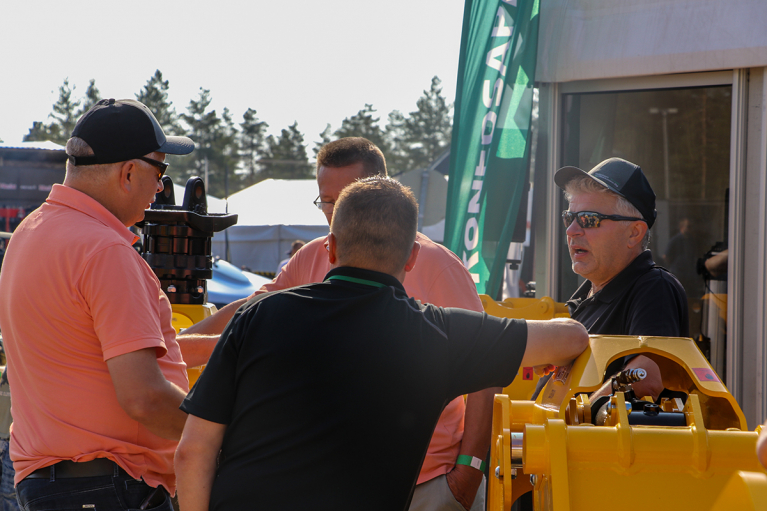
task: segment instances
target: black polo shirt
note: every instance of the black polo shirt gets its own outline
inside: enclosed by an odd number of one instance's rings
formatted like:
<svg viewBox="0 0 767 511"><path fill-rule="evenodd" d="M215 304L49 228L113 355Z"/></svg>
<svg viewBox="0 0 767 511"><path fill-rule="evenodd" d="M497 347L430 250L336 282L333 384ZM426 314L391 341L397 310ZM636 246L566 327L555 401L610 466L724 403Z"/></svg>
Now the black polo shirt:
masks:
<svg viewBox="0 0 767 511"><path fill-rule="evenodd" d="M591 297L587 297L591 287L591 282L587 280L578 289L567 303L571 317L583 324L590 334L689 337L689 326L687 298L683 287L671 273L654 264L650 250L645 250L601 290Z"/></svg>
<svg viewBox="0 0 767 511"><path fill-rule="evenodd" d="M586 280L566 303L572 318L580 322L590 334L648 336L689 337L689 324L686 294L683 287L671 273L655 264L650 250L645 250L601 290L589 298L591 282ZM606 380L618 372L636 355L616 359L607 368L604 376ZM532 397L534 401L551 377L540 378Z"/></svg>
<svg viewBox="0 0 767 511"><path fill-rule="evenodd" d="M527 328L524 321L495 318L476 312L425 305L407 297L403 287L394 277L377 272L345 267L329 271L325 282L259 295L240 309L225 330L203 374L182 405L184 411L204 419L227 425L217 476L213 486L210 509L330 509L406 510L432 433L444 406L455 397L489 387L509 385L515 376L525 350Z"/></svg>

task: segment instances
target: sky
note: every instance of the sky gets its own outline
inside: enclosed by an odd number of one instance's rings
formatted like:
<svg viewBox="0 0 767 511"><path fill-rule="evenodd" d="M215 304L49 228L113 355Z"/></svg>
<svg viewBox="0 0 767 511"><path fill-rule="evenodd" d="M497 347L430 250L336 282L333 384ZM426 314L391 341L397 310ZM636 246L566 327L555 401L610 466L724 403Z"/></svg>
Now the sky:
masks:
<svg viewBox="0 0 767 511"><path fill-rule="evenodd" d="M386 0L265 1L135 0L122 2L106 0L2 0L0 8L0 138L6 143L19 143L34 121L47 122L65 77L75 86L74 97L82 97L92 78L103 97L134 98L158 68L170 85L169 96L178 113L184 112L191 99L197 98L201 87L211 91L211 108L220 113L227 106L238 124L247 108L256 109L258 118L269 123L268 133L277 135L296 120L310 149L329 122L334 129L371 102L384 126L389 112L396 109L406 113L416 110L416 102L436 74L443 82L443 96L454 102L463 12L463 0Z"/></svg>

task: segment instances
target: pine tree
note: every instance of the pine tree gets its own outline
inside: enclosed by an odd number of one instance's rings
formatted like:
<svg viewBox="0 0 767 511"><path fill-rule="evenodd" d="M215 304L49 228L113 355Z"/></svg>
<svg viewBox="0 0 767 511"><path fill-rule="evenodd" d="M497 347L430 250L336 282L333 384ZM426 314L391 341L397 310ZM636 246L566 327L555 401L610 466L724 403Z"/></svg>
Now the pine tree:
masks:
<svg viewBox="0 0 767 511"><path fill-rule="evenodd" d="M60 139L58 131L53 132L50 124L47 125L40 121L33 121L33 126L29 129L28 134L24 135L23 140L24 142L33 141L56 141Z"/></svg>
<svg viewBox="0 0 767 511"><path fill-rule="evenodd" d="M391 144L387 132L379 126L380 117L374 117L376 111L371 104L365 104L365 107L353 116L343 120L341 127L333 133L335 138L352 137L362 137L368 139L378 147L382 152L386 160L387 164L394 163L395 158L391 150Z"/></svg>
<svg viewBox="0 0 767 511"><path fill-rule="evenodd" d="M97 102L101 100L100 90L95 86L95 79L90 79L88 88L87 88L85 96L82 101L82 106L77 110L76 117L78 119L85 113L91 109Z"/></svg>
<svg viewBox="0 0 767 511"><path fill-rule="evenodd" d="M426 167L433 161L447 148L450 142L452 129L451 111L452 107L441 94L442 90L439 78L435 76L432 80L430 89L424 91L424 95L417 101L417 110L412 112L406 118L396 111L390 114L387 131L395 142L396 148L395 152L397 157L402 159L402 168L397 170L405 171Z"/></svg>
<svg viewBox="0 0 767 511"><path fill-rule="evenodd" d="M314 142L314 146L313 151L315 159L316 159L319 152L323 146L333 141L332 134L332 129L330 124L328 123L325 128L320 134L320 142Z"/></svg>
<svg viewBox="0 0 767 511"><path fill-rule="evenodd" d="M152 113L153 113L167 135L183 135L179 122L179 118L171 102L168 98L169 80L163 80L162 72L158 69L154 74L147 82L144 87L139 93L135 94L136 99L147 106Z"/></svg>
<svg viewBox="0 0 767 511"><path fill-rule="evenodd" d="M233 179L234 173L240 159L237 144L238 131L229 109L225 107L222 112L219 128L214 131L211 143L211 149L209 167L209 182L208 193L217 197L227 197L243 187L240 181Z"/></svg>
<svg viewBox="0 0 767 511"><path fill-rule="evenodd" d="M78 118L77 111L83 100L76 100L71 97L76 87L69 87L68 77L59 89L59 98L53 106L53 112L51 116L53 119L53 124L59 126L58 132L62 138L57 142L65 144L71 134Z"/></svg>
<svg viewBox="0 0 767 511"><path fill-rule="evenodd" d="M405 116L398 110L394 110L388 114L387 124L385 129L386 137L390 142L389 154L387 156L387 170L390 175L396 175L410 170L409 157L409 148L405 142Z"/></svg>
<svg viewBox="0 0 767 511"><path fill-rule="evenodd" d="M343 120L340 128L333 133L336 138L351 137L363 137L371 141L385 153L389 148L389 144L384 131L378 124L380 119L373 117L376 111L371 104L365 104L365 107L353 116Z"/></svg>
<svg viewBox="0 0 767 511"><path fill-rule="evenodd" d="M293 179L312 178L314 174L312 167L309 163L302 133L298 130L297 121L287 129L282 129L279 138L271 135L267 138L267 150L264 158L260 162L263 166L262 174L264 178Z"/></svg>
<svg viewBox="0 0 767 511"><path fill-rule="evenodd" d="M79 110L82 100L77 100L73 99L73 94L75 87L70 87L67 77L59 88L59 97L52 107L53 111L49 116L52 120L50 123L46 124L42 122L35 121L30 129L28 134L24 136L23 141L41 141L48 140L64 146L69 138L79 116ZM93 89L97 94L98 92L92 79L89 91Z"/></svg>
<svg viewBox="0 0 767 511"><path fill-rule="evenodd" d="M266 147L266 129L269 127L267 123L258 119L256 115L257 111L249 107L243 115L243 121L240 125L239 142L239 146L241 161L244 173L244 181L248 186L254 184L260 180L259 176L261 169L261 165L257 162L261 159Z"/></svg>
<svg viewBox="0 0 767 511"><path fill-rule="evenodd" d="M184 183L190 176L198 176L204 179L207 173L208 179L205 190L210 194L210 164L213 159L213 141L218 137L217 132L221 127L221 121L215 110L207 110L211 102L210 91L201 87L199 97L190 101L186 113L181 114L181 119L188 127L186 133L195 143L195 149L190 155L173 158L171 168L175 170L170 174L174 177L179 174Z"/></svg>

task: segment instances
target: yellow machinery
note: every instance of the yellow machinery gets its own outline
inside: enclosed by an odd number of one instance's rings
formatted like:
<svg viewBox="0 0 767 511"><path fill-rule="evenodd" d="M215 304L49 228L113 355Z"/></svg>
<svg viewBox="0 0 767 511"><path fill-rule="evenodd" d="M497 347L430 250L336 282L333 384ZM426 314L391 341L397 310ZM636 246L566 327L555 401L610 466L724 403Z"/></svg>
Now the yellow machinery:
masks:
<svg viewBox="0 0 767 511"><path fill-rule="evenodd" d="M549 297L544 297L540 299L532 298L508 298L501 302L497 302L487 295L479 295L481 302L486 313L493 316L519 319L538 320L544 320L562 317L569 317L568 309L564 304L555 302ZM513 382L507 387L503 389L503 393L513 400L530 399L540 378L534 372L532 367L521 367Z"/></svg>
<svg viewBox="0 0 767 511"><path fill-rule="evenodd" d="M202 305L184 304L172 304L172 325L178 334L180 330L185 329L199 322L215 313L217 309L213 304L207 303ZM190 389L199 377L205 366L189 367L187 369Z"/></svg>
<svg viewBox="0 0 767 511"><path fill-rule="evenodd" d="M624 510L746 510L767 509L767 476L758 461L755 451L758 432L749 432L742 411L691 339L652 337L611 336L591 336L589 348L570 366L558 368L536 401L511 400L507 395L496 395L494 406L488 505L490 511L509 510L513 502L526 492L533 491L534 510L572 511L614 507ZM612 383L612 395L590 400L589 394L601 387L606 368L614 359L639 352L659 364L665 388L677 393L656 403L635 397L631 384L644 377L644 370L623 371Z"/></svg>

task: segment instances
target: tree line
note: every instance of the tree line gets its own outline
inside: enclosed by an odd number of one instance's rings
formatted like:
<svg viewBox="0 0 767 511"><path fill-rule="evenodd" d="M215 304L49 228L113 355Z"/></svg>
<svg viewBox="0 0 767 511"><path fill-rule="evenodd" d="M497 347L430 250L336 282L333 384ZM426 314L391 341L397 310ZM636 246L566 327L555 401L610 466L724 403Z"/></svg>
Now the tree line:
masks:
<svg viewBox="0 0 767 511"><path fill-rule="evenodd" d="M149 107L168 135L187 135L196 142L196 150L188 156L167 156L170 165L168 172L178 184L183 184L191 175L208 176L208 193L223 198L267 178L289 179L314 177L315 170L308 157L306 144L296 122L281 131L280 135L267 135L268 123L258 118L256 109L249 108L243 113L241 122L236 122L228 107L219 112L209 107L212 101L210 90L201 87L198 96L190 101L185 111L178 114L168 97L169 83L158 69L134 97ZM452 106L442 94L441 81L435 75L429 87L417 101L415 110L406 115L397 110L390 112L386 123L383 127L372 104L367 104L357 113L343 120L340 128L333 131L329 123L313 147L314 157L324 144L341 137L362 136L374 142L383 151L391 175L426 167L444 151L450 143L452 122L451 115ZM74 96L75 89L66 78L59 88L59 95L46 122L34 121L24 141L51 141L65 145L78 118L102 98L93 78L82 97Z"/></svg>

